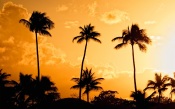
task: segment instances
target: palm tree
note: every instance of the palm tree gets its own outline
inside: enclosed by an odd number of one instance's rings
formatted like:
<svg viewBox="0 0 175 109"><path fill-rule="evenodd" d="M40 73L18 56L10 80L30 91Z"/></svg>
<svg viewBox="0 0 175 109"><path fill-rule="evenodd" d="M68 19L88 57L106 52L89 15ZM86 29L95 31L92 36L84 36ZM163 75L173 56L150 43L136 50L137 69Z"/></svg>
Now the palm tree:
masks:
<svg viewBox="0 0 175 109"><path fill-rule="evenodd" d="M30 103L31 99L32 101L31 96L33 92L32 91L33 87L34 89L33 85L34 79L33 80L31 73L30 75L26 74L20 73L19 78L19 83L16 83L15 87L16 91L16 98L15 96L16 100L16 103L15 104L19 107L17 108L24 109L22 108L27 108L27 106L31 105Z"/></svg>
<svg viewBox="0 0 175 109"><path fill-rule="evenodd" d="M38 44L38 32L41 35L51 36L51 34L47 31L49 30L53 28L54 28L54 24L53 21L50 20L49 17L46 16L46 13L42 13L37 11L34 11L29 19L30 20L22 19L18 22L21 23L22 23L28 28L29 28L30 31L35 33L36 37L36 50L37 60L38 76L38 81L40 81L40 74L39 59Z"/></svg>
<svg viewBox="0 0 175 109"><path fill-rule="evenodd" d="M101 41L96 37L100 36L100 33L99 33L95 31L94 30L94 26L91 26L91 24L87 25L83 26L85 27L80 27L82 26L79 27L81 31L80 30L80 35L75 37L74 37L72 41L74 42L74 40L77 40L77 43L82 43L85 39L85 43L84 54L82 60L81 68L80 73L80 80L81 80L83 69L84 61L86 53L87 45L88 41L91 39L97 42L101 43ZM79 89L79 99L81 99L81 86Z"/></svg>
<svg viewBox="0 0 175 109"><path fill-rule="evenodd" d="M145 31L144 29L140 29L138 25L136 24L132 24L131 28L130 30L128 26L128 29L123 30L122 35L123 36L113 38L112 41L119 40L123 41L121 43L116 45L115 48L115 49L119 49L128 44L131 44L132 50L133 67L134 71L133 70L134 76L134 84L135 92L137 92L136 77L135 59L134 54L134 45L136 44L138 45L140 50L142 51L146 51L147 49L146 44L150 44L151 43L151 39L147 36Z"/></svg>
<svg viewBox="0 0 175 109"><path fill-rule="evenodd" d="M88 70L86 67L86 70L83 70L82 79L81 83L79 78L73 78L71 79L77 83L77 84L71 87L72 88L76 88L74 89L78 88L82 87L80 88L85 88L85 90L83 94L86 94L87 96L87 102L89 102L89 95L90 91L95 90L100 90L104 89L100 86L97 85L101 84L100 81L105 79L103 78L96 78L94 77L94 73L92 73L92 69Z"/></svg>
<svg viewBox="0 0 175 109"><path fill-rule="evenodd" d="M175 71L174 73L174 78L169 77L170 82L169 84L171 87L170 98L172 101L172 94L175 93L175 78L174 80L175 76Z"/></svg>
<svg viewBox="0 0 175 109"><path fill-rule="evenodd" d="M162 92L168 89L167 86L170 84L168 83L167 82L169 78L166 74L162 79L162 76L160 72L160 74L156 73L155 74L155 80L154 81L152 80L148 80L148 82L147 87L143 90L147 91L145 90L150 89L157 90L158 92L158 103L160 103L160 99L162 96Z"/></svg>
<svg viewBox="0 0 175 109"><path fill-rule="evenodd" d="M38 85L37 82L37 78L34 82L35 86L34 84L33 95L32 93L33 98L37 103L38 104L43 104L50 103L54 101L55 101L60 98L60 94L56 91L58 90L54 83L50 80L50 78L46 76L42 76L40 81Z"/></svg>
<svg viewBox="0 0 175 109"><path fill-rule="evenodd" d="M147 108L147 104L156 93L156 91L155 91L150 95L146 97L146 92L144 91L138 90L137 93L134 91L133 90L130 96L132 98L136 101L137 101L136 104L137 102L138 109L146 109Z"/></svg>
<svg viewBox="0 0 175 109"><path fill-rule="evenodd" d="M15 94L15 89L14 87L16 82L11 80L8 80L8 78L12 75L5 72L2 72L2 69L0 69L0 108L5 108L3 107L10 108L15 108L15 106L13 102L13 98Z"/></svg>

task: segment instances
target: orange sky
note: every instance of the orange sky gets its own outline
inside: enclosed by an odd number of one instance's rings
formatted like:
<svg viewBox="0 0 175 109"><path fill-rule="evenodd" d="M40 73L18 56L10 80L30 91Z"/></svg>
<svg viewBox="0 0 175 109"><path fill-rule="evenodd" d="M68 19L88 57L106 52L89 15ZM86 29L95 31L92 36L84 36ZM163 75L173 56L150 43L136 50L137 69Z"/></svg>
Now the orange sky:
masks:
<svg viewBox="0 0 175 109"><path fill-rule="evenodd" d="M24 25L18 23L21 18L28 19L33 11L46 12L50 19L54 21L56 27L50 31L53 37L39 37L39 47L41 67L41 74L50 76L51 80L55 82L61 94L61 97L68 97L73 94L78 94L78 90L70 90L71 85L75 83L69 80L73 77L79 77L80 67L84 47L84 43L80 44L72 43L72 39L79 34L79 27L90 23L95 26L95 30L102 34L99 38L102 42L102 44L90 41L88 45L85 63L85 67L91 68L96 73L96 77L104 77L105 79L102 83L104 90L116 90L119 92L118 96L121 97L128 98L130 93L134 88L132 76L133 70L132 63L131 48L129 45L125 48L119 50L115 50L114 47L118 42L110 42L115 37L121 35L123 29L125 29L133 23L139 24L140 28L146 29L148 35L153 41L152 45L149 45L146 54L139 51L137 46L135 46L135 53L137 73L137 80L138 88L141 89L145 88L148 79L153 79L154 73L156 70L167 74L172 75L175 70L175 51L174 53L175 43L174 33L175 17L174 11L175 0L149 0L145 1L141 0L77 0L54 0L50 1L46 0L0 0L0 57L1 55L0 65L7 73L11 73L13 78L18 78L19 72L28 73L32 73L35 77L37 73L35 49L35 41L34 34L29 31Z"/></svg>

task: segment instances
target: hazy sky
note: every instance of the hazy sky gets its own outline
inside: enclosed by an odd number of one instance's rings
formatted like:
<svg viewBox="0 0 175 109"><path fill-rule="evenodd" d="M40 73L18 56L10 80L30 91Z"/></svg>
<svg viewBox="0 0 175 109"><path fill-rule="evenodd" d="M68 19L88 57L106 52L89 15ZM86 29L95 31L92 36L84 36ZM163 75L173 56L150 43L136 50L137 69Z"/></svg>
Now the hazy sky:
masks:
<svg viewBox="0 0 175 109"><path fill-rule="evenodd" d="M62 97L68 97L74 94L78 95L78 90L70 90L70 87L75 83L69 80L73 77L79 77L81 62L85 43L78 44L72 41L73 37L79 35L79 26L83 26L90 23L95 26L95 30L101 33L99 39L103 42L101 44L91 41L88 44L85 62L85 66L95 72L96 77L103 77L106 79L102 83L104 90L116 90L119 92L118 96L128 98L130 93L134 90L133 79L133 70L132 61L131 46L129 45L126 47L119 50L115 50L114 47L119 42L110 42L115 37L121 35L123 29L125 29L135 23L137 23L140 28L146 29L147 34L152 40L152 45L149 45L146 53L140 52L137 46L135 46L135 53L138 89L144 89L148 80L149 79L153 79L155 72L162 72L166 74L172 75L175 70L175 40L174 33L175 17L174 10L175 0L49 0L0 0L0 57L0 65L4 70L6 72L12 74L12 77L18 79L19 72L34 74L32 75L36 77L37 71L36 62L35 35L31 32L23 25L18 23L21 18L28 19L33 11L46 12L47 16L55 23L55 28L50 31L53 37L47 37L39 36L39 51L41 66L41 74L49 76L56 84Z"/></svg>

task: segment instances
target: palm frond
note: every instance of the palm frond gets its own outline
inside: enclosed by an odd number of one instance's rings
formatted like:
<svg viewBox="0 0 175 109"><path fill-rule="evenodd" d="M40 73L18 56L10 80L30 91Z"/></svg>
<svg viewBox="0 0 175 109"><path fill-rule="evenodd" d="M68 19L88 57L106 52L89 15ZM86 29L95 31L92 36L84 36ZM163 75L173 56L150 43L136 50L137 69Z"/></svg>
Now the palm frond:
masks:
<svg viewBox="0 0 175 109"><path fill-rule="evenodd" d="M30 22L25 19L21 19L20 21L19 19L19 23L25 24L24 25L28 28L30 28L31 24L31 22Z"/></svg>
<svg viewBox="0 0 175 109"><path fill-rule="evenodd" d="M80 87L80 85L75 85L70 88L71 89L79 89Z"/></svg>
<svg viewBox="0 0 175 109"><path fill-rule="evenodd" d="M80 80L79 78L72 78L71 80L77 83L81 81Z"/></svg>
<svg viewBox="0 0 175 109"><path fill-rule="evenodd" d="M78 43L82 43L85 39L86 38L82 37L78 39L77 42Z"/></svg>
<svg viewBox="0 0 175 109"><path fill-rule="evenodd" d="M82 36L77 36L73 38L72 42L75 42L73 41L81 38L82 38Z"/></svg>
<svg viewBox="0 0 175 109"><path fill-rule="evenodd" d="M102 42L98 39L94 37L92 38L91 39L99 43L100 43Z"/></svg>
<svg viewBox="0 0 175 109"><path fill-rule="evenodd" d="M48 31L43 29L44 30L39 30L38 32L40 35L51 36L51 35Z"/></svg>
<svg viewBox="0 0 175 109"><path fill-rule="evenodd" d="M148 102L154 95L155 97L156 92L155 90L151 95L149 95L146 99Z"/></svg>
<svg viewBox="0 0 175 109"><path fill-rule="evenodd" d="M127 43L121 43L117 45L116 44L115 49L119 49L122 48L122 47L127 45Z"/></svg>
<svg viewBox="0 0 175 109"><path fill-rule="evenodd" d="M111 40L112 42L116 40L123 40L123 37L116 37Z"/></svg>
<svg viewBox="0 0 175 109"><path fill-rule="evenodd" d="M141 43L137 43L139 47L140 50L144 52L146 52L147 48L145 44Z"/></svg>
<svg viewBox="0 0 175 109"><path fill-rule="evenodd" d="M155 87L149 87L151 86L147 87L143 90L145 91L149 89L155 90Z"/></svg>

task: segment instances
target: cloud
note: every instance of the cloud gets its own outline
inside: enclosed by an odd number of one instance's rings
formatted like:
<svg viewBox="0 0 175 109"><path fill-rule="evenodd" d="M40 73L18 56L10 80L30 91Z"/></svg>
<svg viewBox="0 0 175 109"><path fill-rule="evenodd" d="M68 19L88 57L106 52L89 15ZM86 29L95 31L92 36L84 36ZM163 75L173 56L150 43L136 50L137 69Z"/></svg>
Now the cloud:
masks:
<svg viewBox="0 0 175 109"><path fill-rule="evenodd" d="M151 25L156 23L156 21L145 21L144 24L147 25Z"/></svg>
<svg viewBox="0 0 175 109"><path fill-rule="evenodd" d="M129 20L129 17L127 12L121 11L116 9L108 12L106 12L101 16L100 20L107 24L114 24L124 21Z"/></svg>
<svg viewBox="0 0 175 109"><path fill-rule="evenodd" d="M77 27L79 23L78 21L67 21L63 24L65 24L65 28L68 28Z"/></svg>
<svg viewBox="0 0 175 109"><path fill-rule="evenodd" d="M96 15L97 2L95 0L92 4L88 5L89 15L93 17Z"/></svg>
<svg viewBox="0 0 175 109"><path fill-rule="evenodd" d="M11 2L8 2L3 5L2 11L1 9L0 14L0 26L1 24L0 33L0 56L2 57L0 60L0 67L4 66L29 65L34 65L36 62L36 50L35 37L34 33L30 32L24 25L19 23L19 20L23 18L28 20L30 14L28 12L22 5L18 5ZM43 37L39 37L39 49L40 63L46 65L50 64L54 64L62 62L64 62L66 56L64 52L58 48L55 47L52 43L48 42L47 38Z"/></svg>
<svg viewBox="0 0 175 109"><path fill-rule="evenodd" d="M51 64L54 65L52 64L64 63L65 61L66 54L61 50L57 48L55 48L55 46L53 44L48 42L46 38L41 36L40 38L39 36L40 39L38 47L39 45L39 54L40 64L43 65L47 65ZM22 58L19 62L19 64L28 65L36 65L36 45L35 43L31 43L25 42L27 43L22 44L22 49L24 49L24 55L23 53Z"/></svg>
<svg viewBox="0 0 175 109"><path fill-rule="evenodd" d="M66 5L58 5L60 6L56 7L56 11L58 12L65 11L69 9Z"/></svg>

